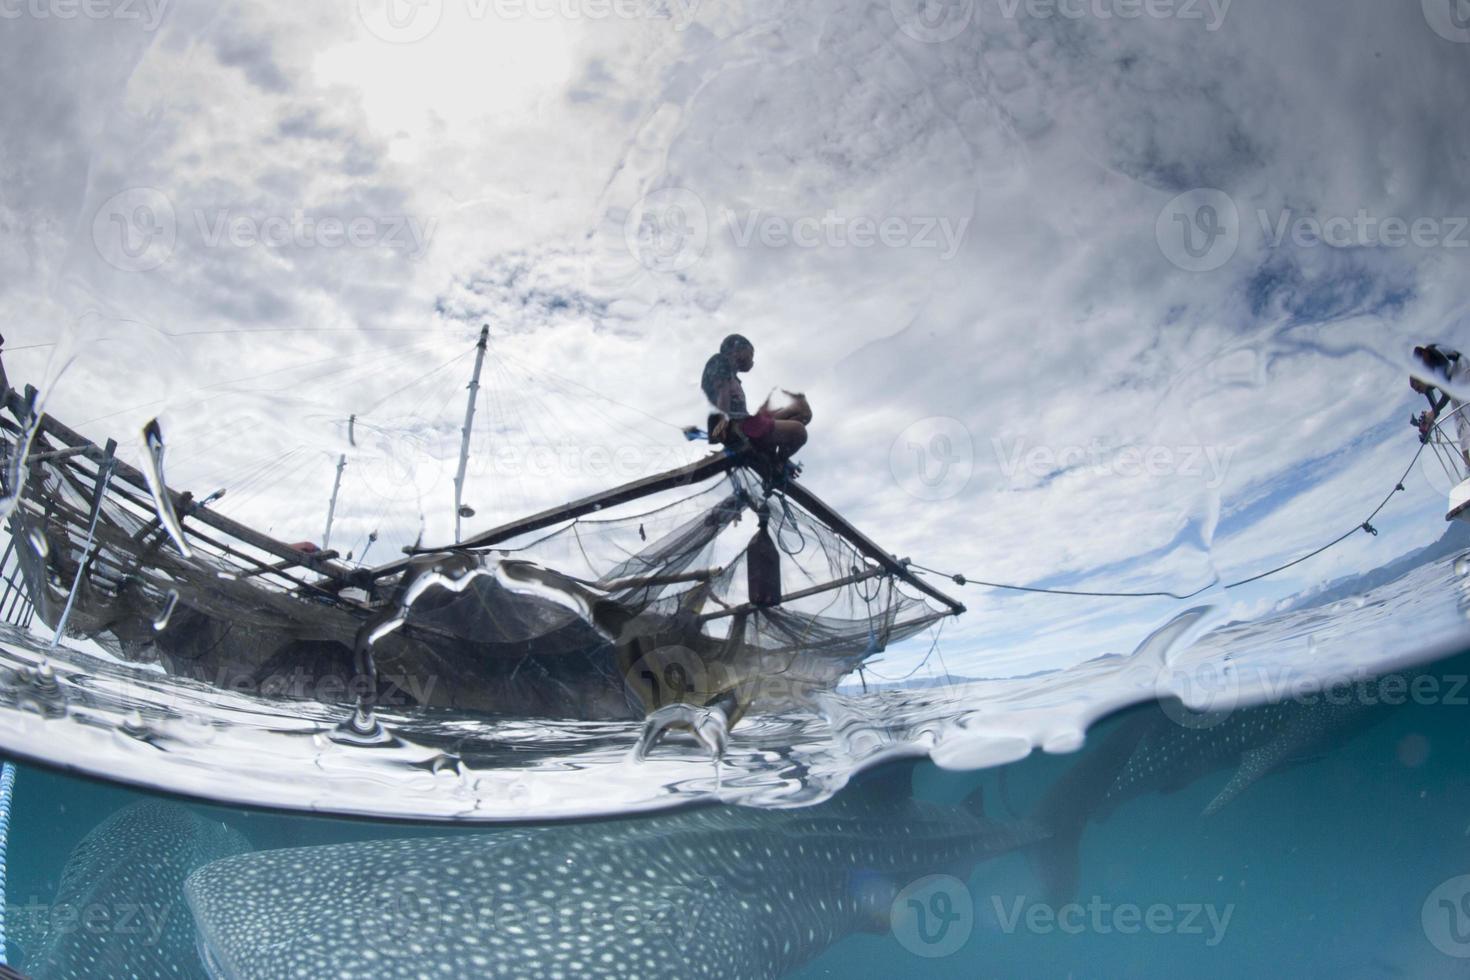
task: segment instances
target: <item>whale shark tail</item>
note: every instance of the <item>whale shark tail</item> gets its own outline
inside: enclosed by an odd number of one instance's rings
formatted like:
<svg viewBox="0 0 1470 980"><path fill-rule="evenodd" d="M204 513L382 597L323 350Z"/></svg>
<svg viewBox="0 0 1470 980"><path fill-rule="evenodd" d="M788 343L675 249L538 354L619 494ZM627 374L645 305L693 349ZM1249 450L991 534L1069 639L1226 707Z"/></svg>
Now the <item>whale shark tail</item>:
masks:
<svg viewBox="0 0 1470 980"><path fill-rule="evenodd" d="M1047 837L1028 849L1027 856L1048 901L1059 904L1070 900L1075 894L1078 882L1081 839L1088 823L1103 814L1115 782L1154 720L1147 712L1133 712L1124 717L1121 723L1055 782L1037 807L1032 819L1046 831Z"/></svg>

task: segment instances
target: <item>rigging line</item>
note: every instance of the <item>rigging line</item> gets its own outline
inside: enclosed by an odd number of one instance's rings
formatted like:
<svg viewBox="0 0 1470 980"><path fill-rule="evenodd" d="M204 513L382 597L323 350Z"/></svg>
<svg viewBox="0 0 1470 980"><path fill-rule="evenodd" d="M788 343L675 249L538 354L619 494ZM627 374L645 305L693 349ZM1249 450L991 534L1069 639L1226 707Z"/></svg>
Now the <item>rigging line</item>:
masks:
<svg viewBox="0 0 1470 980"><path fill-rule="evenodd" d="M566 444L565 432L567 426L556 417L552 408L533 392L526 391L518 398L528 403L529 412L522 415L528 426L526 432L529 437L533 426L542 446L556 447L560 435L562 446ZM533 441L520 460L520 464L527 469L529 474L530 451L536 448L537 442Z"/></svg>
<svg viewBox="0 0 1470 980"><path fill-rule="evenodd" d="M605 413L602 418L617 429L647 443L655 445L663 445L662 441L649 436L645 432L634 427L626 422ZM564 383L560 384L547 385L551 393L560 395L566 398L575 398L582 402L596 402L597 400L588 395L569 390L568 385Z"/></svg>
<svg viewBox="0 0 1470 980"><path fill-rule="evenodd" d="M212 458L215 451L223 444L235 441L235 437L255 427L255 420L247 418L235 418L216 427L214 431L216 438L201 445L186 440L193 451L175 456L171 454L169 458L170 468L177 473L185 463L204 457ZM249 461L263 458L263 456L248 457L246 465L250 465ZM203 478L199 480L181 480L181 482L204 482Z"/></svg>
<svg viewBox="0 0 1470 980"><path fill-rule="evenodd" d="M495 478L494 499L501 501L501 509L510 510L503 504L509 497L513 502L512 507L518 507L529 499L525 475L514 465L504 467L504 472L495 466L498 450L494 436L497 429L511 430L512 426L524 431L524 419L512 400L507 403L502 391L509 389L505 382L509 375L497 359L493 366L492 383L481 386L480 394L484 401L484 413L489 422L480 455L490 460L490 472ZM508 494L503 484L508 479L514 482L513 492ZM481 468L476 474L477 481L484 477L486 470ZM491 512L488 508L484 511L487 517Z"/></svg>
<svg viewBox="0 0 1470 980"><path fill-rule="evenodd" d="M248 489L236 494L228 496L220 503L224 505L218 507L221 513L236 515L238 520L242 511L250 507L268 491L282 485L276 481L275 474L268 471L251 484Z"/></svg>
<svg viewBox="0 0 1470 980"><path fill-rule="evenodd" d="M1107 598L1170 598L1182 601L1193 598L1213 588L1218 580L1185 595L1168 592L1099 592L1040 588L982 581L960 574L950 574L920 565L910 564L914 570L948 578L958 585L974 585L1001 590L1053 595ZM1405 486L1404 482L1426 448L1428 443L1421 445L1392 489L1364 521L1326 544L1304 555L1255 575L1223 585L1223 589L1230 590L1270 577L1311 559L1338 545L1360 531L1377 535L1372 522Z"/></svg>
<svg viewBox="0 0 1470 980"><path fill-rule="evenodd" d="M791 668L801 649L817 627L818 623L841 598L842 590L832 590L832 597L817 611L808 616L791 655L786 664L778 673L784 673ZM792 631L787 630L788 637Z"/></svg>
<svg viewBox="0 0 1470 980"><path fill-rule="evenodd" d="M391 398L422 383L432 376L446 369L475 351L472 346L443 363L384 396L367 409L357 413L359 417L369 416Z"/></svg>
<svg viewBox="0 0 1470 980"><path fill-rule="evenodd" d="M270 486L275 472L282 467L293 457L302 451L305 447L297 447L258 468L236 486L225 485L227 490L233 490L221 502L221 510L225 512L236 510L242 505L255 499L259 493Z"/></svg>
<svg viewBox="0 0 1470 980"><path fill-rule="evenodd" d="M879 680L887 682L901 682L909 679L925 666L938 649L938 643L946 622L945 618L941 619L934 627L931 646L925 656L909 673L899 677L888 677L879 673L870 666L863 668ZM945 677L951 677L944 663L941 653L941 667L945 670Z"/></svg>
<svg viewBox="0 0 1470 980"><path fill-rule="evenodd" d="M1362 524L1348 531L1333 541L1308 554L1263 573L1228 584L1223 588L1231 589L1248 584L1278 573L1310 559L1337 545L1361 530L1376 536L1377 532L1371 523L1396 495L1405 489L1405 482L1429 443L1422 443L1399 479L1394 486Z"/></svg>
<svg viewBox="0 0 1470 980"><path fill-rule="evenodd" d="M1023 586L979 580L964 574L951 574L911 562L909 568L916 571L948 578L958 585L974 585L998 590L1063 596L1109 598L1170 598L1182 601L1198 596L1214 586L1215 581L1191 593L1183 595L1165 591L1151 592L1113 592L1053 589Z"/></svg>
<svg viewBox="0 0 1470 980"><path fill-rule="evenodd" d="M521 365L528 373L534 375L540 371L551 377L557 378L566 383L582 389L593 396L637 413L651 420L676 429L682 431L683 427L677 424L657 417L641 409L621 402L594 389L548 370L532 368L513 354L506 352L502 352L502 356L512 359Z"/></svg>
<svg viewBox="0 0 1470 980"><path fill-rule="evenodd" d="M561 414L561 409L544 399L529 383L532 379L528 376L520 398L528 403L532 410L528 418L534 423L544 442L552 443L554 435L563 443L569 442L567 433L572 427L568 426ZM553 432L549 433L546 426L550 426Z"/></svg>
<svg viewBox="0 0 1470 980"><path fill-rule="evenodd" d="M229 384L313 368L326 363L343 362L319 371L308 381L312 387L319 390L335 390L352 383L361 383L386 373L398 365L401 356L419 352L431 352L440 348L432 342L423 341L394 348L368 350L346 358L341 355L329 356L312 361L277 369L251 377L224 382ZM242 389L251 394L276 393L304 384L299 381L288 381L277 387L263 387Z"/></svg>
<svg viewBox="0 0 1470 980"><path fill-rule="evenodd" d="M262 472L268 470L303 449L305 445L297 445L285 449L271 457L263 459L257 457L225 476L220 482L229 490L235 491L235 496L251 485Z"/></svg>
<svg viewBox="0 0 1470 980"><path fill-rule="evenodd" d="M519 502L521 493L519 476L512 472L503 474L497 466L495 433L503 427L506 416L496 407L497 389L500 384L501 373L496 364L491 360L490 375L480 387L478 394L482 425L470 434L470 462L466 467L466 486L472 477L478 487L486 490L487 476L490 480L490 487L475 511L480 520L490 520L492 526L500 524L493 516L506 498ZM513 492L505 485L510 478L517 481ZM491 508L490 500L495 501L495 509Z"/></svg>
<svg viewBox="0 0 1470 980"><path fill-rule="evenodd" d="M426 415L422 412L423 407L436 392L436 388L430 387L424 394L412 407L409 413L411 417L422 418L427 418L432 426L434 420L442 418L444 410L452 399L460 393L461 389L455 386L446 385L444 396L438 406L433 412Z"/></svg>
<svg viewBox="0 0 1470 980"><path fill-rule="evenodd" d="M324 482L320 464L325 461L327 457L318 457L315 466L308 460L298 467L293 475L288 475L279 483L266 483L259 488L256 497L272 491L280 501L316 500L316 494L307 495L307 489ZM305 519L295 513L288 513L279 507L274 510L278 518L288 521ZM276 524L272 523L267 529L267 534L273 534ZM308 535L306 540L313 540L315 536L312 532L304 532ZM325 491L321 497L325 501Z"/></svg>
<svg viewBox="0 0 1470 980"><path fill-rule="evenodd" d="M305 444L299 444L285 448L271 457L255 456L229 472L222 478L216 481L221 486L238 496L242 489L252 484L261 472L274 466L286 458L297 453L306 448Z"/></svg>
<svg viewBox="0 0 1470 980"><path fill-rule="evenodd" d="M185 337L219 335L281 333L422 333L424 328L381 328L359 327L317 328L284 327L280 328L241 328L203 331L170 332L159 331L170 337ZM117 322L142 323L135 320L121 320Z"/></svg>
<svg viewBox="0 0 1470 980"><path fill-rule="evenodd" d="M292 371L301 370L324 363L344 359L343 355L338 354L302 364L291 365L256 374L226 379L222 381L185 390L180 396L207 391ZM168 403L170 399L165 398L143 403L91 418L78 423L78 428L130 412ZM362 354L384 354L383 360L388 360L395 355L427 345L426 340L385 351L377 350ZM191 401L180 403L177 408L187 408L202 404L224 394L240 393L230 389ZM260 393L267 389L245 390L245 393ZM348 370L353 364L341 367L338 372ZM360 355L344 355L350 360ZM335 373L327 370L326 374Z"/></svg>

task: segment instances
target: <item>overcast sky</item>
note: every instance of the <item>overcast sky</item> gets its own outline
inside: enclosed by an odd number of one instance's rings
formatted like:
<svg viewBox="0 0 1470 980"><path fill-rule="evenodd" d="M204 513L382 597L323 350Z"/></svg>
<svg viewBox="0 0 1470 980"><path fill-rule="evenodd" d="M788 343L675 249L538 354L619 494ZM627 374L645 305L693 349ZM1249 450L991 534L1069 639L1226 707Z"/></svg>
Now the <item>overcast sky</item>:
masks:
<svg viewBox="0 0 1470 980"><path fill-rule="evenodd" d="M1184 589L1242 577L1310 550L1363 520L1415 452L1405 365L1414 342L1467 343L1470 20L1455 0L889 0L799 4L702 0L399 0L282 4L141 0L0 0L0 303L11 379L45 381L55 415L136 455L137 431L157 414L170 444L170 482L200 492L230 488L220 508L289 540L320 539L337 454L350 453L333 547L361 549L374 528L385 561L426 522L429 541L452 534L451 476L478 326L492 331L469 492L476 527L699 456L676 429L704 418L698 370L724 334L739 330L758 346L748 391L805 390L816 408L805 481L887 547L929 565L999 581L1090 589ZM969 589L970 616L945 630L946 666L968 674L1131 649L1174 605L1019 596ZM1262 616L1282 597L1388 560L1441 535L1445 480L1424 466L1368 534L1265 584L1210 598L1226 617ZM532 444L557 446L555 463L527 455Z"/></svg>

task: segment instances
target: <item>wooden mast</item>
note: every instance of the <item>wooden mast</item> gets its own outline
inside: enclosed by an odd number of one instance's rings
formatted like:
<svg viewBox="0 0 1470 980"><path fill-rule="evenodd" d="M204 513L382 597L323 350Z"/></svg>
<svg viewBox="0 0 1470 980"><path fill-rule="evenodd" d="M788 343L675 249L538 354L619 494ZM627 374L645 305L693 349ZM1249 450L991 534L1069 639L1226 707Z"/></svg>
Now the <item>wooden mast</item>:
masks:
<svg viewBox="0 0 1470 980"><path fill-rule="evenodd" d="M346 465L347 459L345 454L340 454L336 470L321 548L325 551L330 549L330 542L335 513L344 470Z"/></svg>
<svg viewBox="0 0 1470 980"><path fill-rule="evenodd" d="M462 539L461 528L464 507L462 500L463 488L466 476L472 429L482 369L487 350L488 338L488 323L482 327L477 346L476 360L468 388L468 396L457 472L454 482L455 510L455 543L458 544Z"/></svg>

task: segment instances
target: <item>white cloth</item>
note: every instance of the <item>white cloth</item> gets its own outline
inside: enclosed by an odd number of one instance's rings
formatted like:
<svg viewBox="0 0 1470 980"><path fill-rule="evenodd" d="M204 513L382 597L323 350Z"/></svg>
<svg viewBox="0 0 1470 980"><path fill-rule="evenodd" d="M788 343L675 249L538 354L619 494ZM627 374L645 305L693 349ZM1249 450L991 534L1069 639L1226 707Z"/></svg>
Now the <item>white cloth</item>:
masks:
<svg viewBox="0 0 1470 980"><path fill-rule="evenodd" d="M1447 408L1455 414L1456 431L1462 452L1470 457L1470 411L1466 410L1464 402L1452 396ZM1463 356L1450 362L1445 378L1448 383L1463 384L1470 378L1470 367Z"/></svg>

